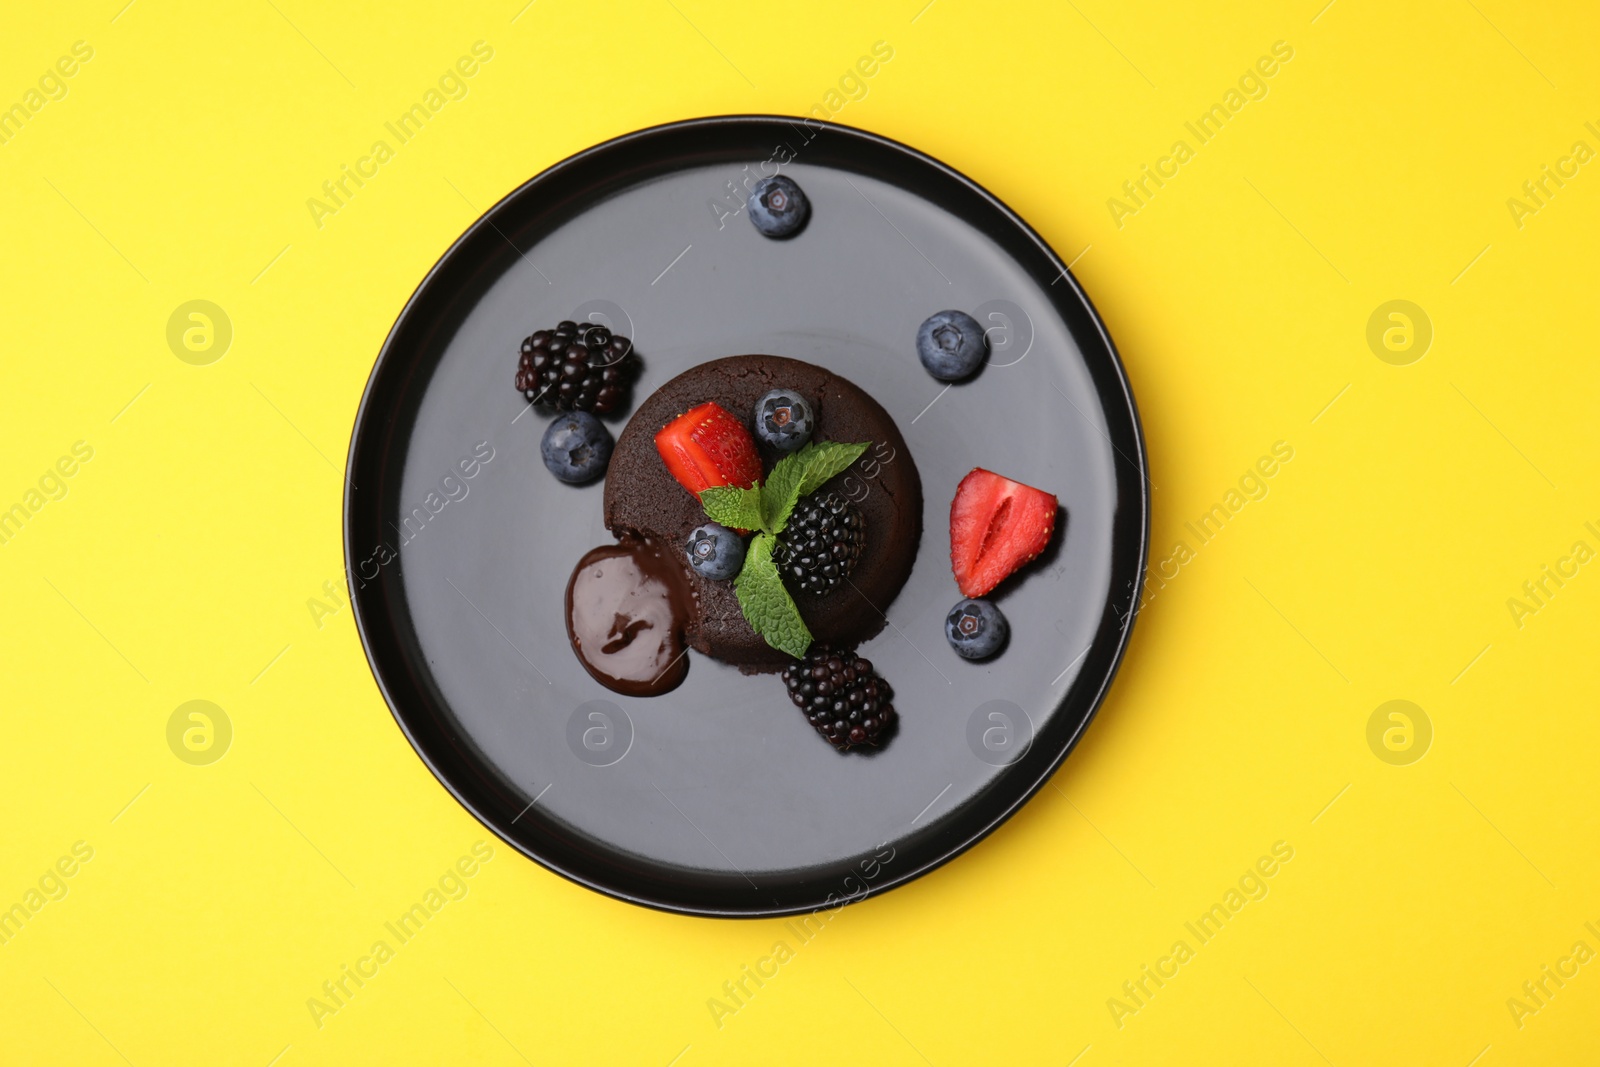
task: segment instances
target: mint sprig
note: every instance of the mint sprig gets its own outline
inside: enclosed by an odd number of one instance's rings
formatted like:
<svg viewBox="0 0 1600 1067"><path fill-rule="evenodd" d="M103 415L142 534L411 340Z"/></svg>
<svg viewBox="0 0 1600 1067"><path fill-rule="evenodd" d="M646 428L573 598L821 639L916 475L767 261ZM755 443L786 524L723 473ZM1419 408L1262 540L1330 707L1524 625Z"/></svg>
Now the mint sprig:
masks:
<svg viewBox="0 0 1600 1067"><path fill-rule="evenodd" d="M769 645L798 659L804 656L812 641L812 637L783 582L772 557L775 541L772 534L762 531L756 534L749 545L741 572L735 579L736 592L745 618L755 632L761 635Z"/></svg>
<svg viewBox="0 0 1600 1067"><path fill-rule="evenodd" d="M814 492L830 479L845 470L865 452L870 443L847 444L832 442L813 442L777 463L762 490L763 511L772 523L771 532L776 533L782 530L798 501Z"/></svg>
<svg viewBox="0 0 1600 1067"><path fill-rule="evenodd" d="M701 492L700 499L707 516L721 525L738 530L762 530L765 525L761 488L743 488L735 486L709 487Z"/></svg>
<svg viewBox="0 0 1600 1067"><path fill-rule="evenodd" d="M804 657L813 639L783 582L773 559L776 535L782 532L798 502L854 463L867 449L870 443L813 442L778 461L762 486L750 488L727 486L706 488L699 496L708 518L731 529L756 531L734 586L748 624L772 646L796 658Z"/></svg>

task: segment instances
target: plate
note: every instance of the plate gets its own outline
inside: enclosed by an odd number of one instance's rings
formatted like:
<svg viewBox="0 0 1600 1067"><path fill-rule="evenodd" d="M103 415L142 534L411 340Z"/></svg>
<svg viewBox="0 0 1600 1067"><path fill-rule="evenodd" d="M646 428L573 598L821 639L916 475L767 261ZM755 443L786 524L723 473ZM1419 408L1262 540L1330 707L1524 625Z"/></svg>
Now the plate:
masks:
<svg viewBox="0 0 1600 1067"><path fill-rule="evenodd" d="M1147 555L1149 498L1145 453L1131 390L1107 331L1060 256L996 197L937 160L881 136L811 120L735 115L682 122L631 133L568 158L519 187L469 227L413 293L381 350L355 420L345 504L345 553L355 617L371 668L400 728L439 781L490 830L538 863L583 885L638 904L708 916L780 915L836 906L907 883L971 847L1021 806L1067 757L1102 701L1129 639ZM605 690L580 665L566 640L563 591L581 554L612 539L602 524L602 485L565 487L543 469L538 444L550 417L528 406L512 384L521 339L564 319L597 321L631 338L644 361L633 404L682 371L718 356L763 352L807 360L846 376L881 402L904 434L921 476L926 506L917 562L880 635L860 648L894 688L900 729L880 752L839 755L811 730L775 675L749 675L694 652L685 683L667 695L635 699ZM1005 653L984 664L960 660L943 639L943 616L960 597L948 564L948 507L957 482L976 465L1057 494L1065 511L1051 548L998 592L1013 633ZM925 374L912 347L918 323L941 308L967 309L990 330L990 362L972 381L948 387ZM779 170L799 183L813 205L807 228L787 242L762 238L742 211L745 184Z"/></svg>

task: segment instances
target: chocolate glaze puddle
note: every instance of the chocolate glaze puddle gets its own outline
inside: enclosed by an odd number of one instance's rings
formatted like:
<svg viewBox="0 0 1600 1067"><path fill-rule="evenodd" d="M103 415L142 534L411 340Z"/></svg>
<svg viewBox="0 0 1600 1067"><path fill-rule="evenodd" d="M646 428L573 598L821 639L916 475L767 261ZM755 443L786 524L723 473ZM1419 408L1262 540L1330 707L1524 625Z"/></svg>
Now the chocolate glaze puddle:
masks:
<svg viewBox="0 0 1600 1067"><path fill-rule="evenodd" d="M588 672L605 687L628 696L653 696L671 691L684 681L688 668L684 632L694 610L694 599L679 565L662 554L661 545L653 539L628 537L617 544L597 547L584 555L573 572L566 593L567 628L573 650Z"/></svg>

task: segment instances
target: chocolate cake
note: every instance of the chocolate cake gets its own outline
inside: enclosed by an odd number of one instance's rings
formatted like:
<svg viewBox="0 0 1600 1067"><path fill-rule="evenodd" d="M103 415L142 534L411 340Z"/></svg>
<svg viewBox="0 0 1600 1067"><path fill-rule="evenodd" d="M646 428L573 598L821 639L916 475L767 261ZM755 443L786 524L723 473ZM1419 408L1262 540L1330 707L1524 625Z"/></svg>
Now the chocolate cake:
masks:
<svg viewBox="0 0 1600 1067"><path fill-rule="evenodd" d="M605 478L604 519L612 534L624 539L646 539L666 545L682 545L693 528L707 520L699 500L675 480L664 464L653 439L658 430L689 409L709 401L748 419L758 399L771 389L794 390L809 399L815 415L814 440L871 444L851 468L825 484L821 491L839 490L858 506L865 521L865 545L847 583L825 596L796 593L794 600L816 641L838 647L851 647L877 634L886 623L885 612L910 575L920 541L923 500L919 475L907 445L887 412L863 390L839 375L807 362L769 355L743 355L703 363L667 382L640 405L616 442ZM753 631L743 616L733 582L704 579L682 565L695 605L684 634L689 645L704 654L751 669L779 669L792 661ZM761 443L762 462L769 471L781 454Z"/></svg>

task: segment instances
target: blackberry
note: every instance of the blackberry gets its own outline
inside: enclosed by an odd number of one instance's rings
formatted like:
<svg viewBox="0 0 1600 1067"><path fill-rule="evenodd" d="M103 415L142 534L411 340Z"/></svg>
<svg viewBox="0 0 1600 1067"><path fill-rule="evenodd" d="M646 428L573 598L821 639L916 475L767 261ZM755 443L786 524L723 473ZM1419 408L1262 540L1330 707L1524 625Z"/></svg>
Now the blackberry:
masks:
<svg viewBox="0 0 1600 1067"><path fill-rule="evenodd" d="M846 580L862 553L865 541L865 524L860 510L839 491L806 497L792 514L775 548L774 557L793 591L819 596L828 595Z"/></svg>
<svg viewBox="0 0 1600 1067"><path fill-rule="evenodd" d="M803 711L814 728L840 752L862 745L877 747L897 721L897 715L891 703L893 694L889 684L875 673L871 662L848 650L834 650L824 645L814 645L803 660L791 664L783 671L783 679L793 702Z"/></svg>
<svg viewBox="0 0 1600 1067"><path fill-rule="evenodd" d="M538 330L523 341L514 384L530 403L549 408L587 411L597 415L608 415L623 405L639 363L629 339L612 333L607 327L564 320L552 330Z"/></svg>

